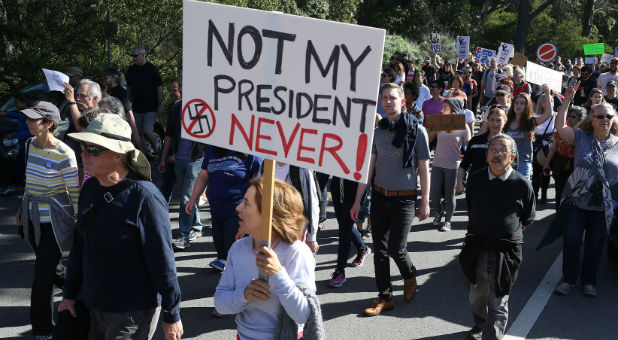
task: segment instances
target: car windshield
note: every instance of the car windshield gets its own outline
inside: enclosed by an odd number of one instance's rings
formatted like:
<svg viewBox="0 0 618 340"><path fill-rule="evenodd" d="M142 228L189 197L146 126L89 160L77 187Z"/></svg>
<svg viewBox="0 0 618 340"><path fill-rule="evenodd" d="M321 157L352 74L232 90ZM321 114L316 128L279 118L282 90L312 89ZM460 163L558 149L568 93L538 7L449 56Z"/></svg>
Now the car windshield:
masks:
<svg viewBox="0 0 618 340"><path fill-rule="evenodd" d="M27 87L20 91L27 94L29 106L33 103L39 101L47 101L51 102L55 105L61 110L64 103L64 96L61 92L55 91L50 92L47 83L40 83L35 85ZM13 96L5 102L1 107L0 105L0 111L15 111L16 109Z"/></svg>

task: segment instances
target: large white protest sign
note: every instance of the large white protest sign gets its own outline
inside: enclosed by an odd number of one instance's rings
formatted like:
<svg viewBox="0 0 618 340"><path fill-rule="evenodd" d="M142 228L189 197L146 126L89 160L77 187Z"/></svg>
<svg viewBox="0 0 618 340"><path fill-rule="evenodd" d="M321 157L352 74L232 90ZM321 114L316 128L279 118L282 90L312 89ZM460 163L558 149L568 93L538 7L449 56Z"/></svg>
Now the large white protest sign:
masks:
<svg viewBox="0 0 618 340"><path fill-rule="evenodd" d="M496 57L496 51L479 47L477 47L476 52L476 61L480 63L485 65L489 65L491 61L492 58Z"/></svg>
<svg viewBox="0 0 618 340"><path fill-rule="evenodd" d="M69 83L69 77L63 73L58 71L51 70L43 68L43 71L45 75L47 82L50 91L58 91L62 92L65 90L64 83Z"/></svg>
<svg viewBox="0 0 618 340"><path fill-rule="evenodd" d="M526 73L525 78L528 82L539 85L547 84L549 88L559 93L561 92L562 86L562 79L563 73L561 72L550 69L531 62L527 62L526 67Z"/></svg>
<svg viewBox="0 0 618 340"><path fill-rule="evenodd" d="M385 30L316 19L196 1L185 0L183 15L183 89L182 136L189 139L304 167L352 180L366 182L372 142Z"/></svg>
<svg viewBox="0 0 618 340"><path fill-rule="evenodd" d="M457 36L456 40L457 44L457 58L460 59L468 59L470 37L468 36Z"/></svg>
<svg viewBox="0 0 618 340"><path fill-rule="evenodd" d="M514 45L502 42L499 47L497 57L497 63L504 66L508 64L512 54L513 54L514 50Z"/></svg>
<svg viewBox="0 0 618 340"><path fill-rule="evenodd" d="M609 64L611 60L614 56L610 54L604 53L601 58L600 63L607 63Z"/></svg>

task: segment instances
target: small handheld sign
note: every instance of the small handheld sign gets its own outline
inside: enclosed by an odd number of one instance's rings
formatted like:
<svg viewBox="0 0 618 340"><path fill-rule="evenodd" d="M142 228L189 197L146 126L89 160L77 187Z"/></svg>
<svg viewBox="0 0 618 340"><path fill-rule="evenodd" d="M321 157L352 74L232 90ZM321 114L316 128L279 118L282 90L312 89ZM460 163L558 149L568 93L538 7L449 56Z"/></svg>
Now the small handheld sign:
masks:
<svg viewBox="0 0 618 340"><path fill-rule="evenodd" d="M537 50L537 56L538 60L544 62L548 62L552 60L558 55L558 51L556 47L556 46L551 43L548 42L548 43L541 44Z"/></svg>

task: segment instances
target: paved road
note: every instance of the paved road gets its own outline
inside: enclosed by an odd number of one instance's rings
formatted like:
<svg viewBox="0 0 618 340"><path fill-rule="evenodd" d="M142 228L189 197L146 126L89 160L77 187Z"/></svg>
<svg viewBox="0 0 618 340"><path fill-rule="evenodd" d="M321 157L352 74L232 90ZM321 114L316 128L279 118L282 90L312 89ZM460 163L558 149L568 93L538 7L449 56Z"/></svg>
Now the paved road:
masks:
<svg viewBox="0 0 618 340"><path fill-rule="evenodd" d="M468 285L458 266L457 255L461 247L466 225L464 196L459 196L452 232L440 233L431 225L431 221L415 222L408 239L408 249L418 270L419 291L412 303L404 303L401 293L403 282L394 265L391 266L396 294L396 308L379 317L367 318L360 314L376 295L373 274L372 255L363 267L346 269L347 281L340 289L329 288L326 283L335 267L337 244L337 226L331 206L325 229L319 233L320 250L317 259L316 281L322 306L327 336L332 339L462 339L472 323L467 297ZM533 250L547 227L553 212L553 190L551 190L549 204L539 207L538 219L525 233L524 261L510 300L509 338L552 339L618 339L618 292L616 264L603 258L599 271L598 298L585 298L577 289L565 298L549 294L559 276L561 243L557 242L539 251ZM0 338L21 339L31 336L28 313L30 286L33 273L33 256L28 246L15 235L14 216L18 203L17 196L0 197ZM236 335L233 317L219 319L211 316L213 301L212 297L220 275L205 267L215 257L210 228L205 228L204 236L195 241L187 251L176 253L177 266L183 297L181 312L185 330L184 338L205 339L234 339ZM177 204L171 204L173 232L177 233ZM209 218L208 207L204 207L202 217ZM553 264L555 271L547 274ZM162 338L159 330L155 338Z"/></svg>

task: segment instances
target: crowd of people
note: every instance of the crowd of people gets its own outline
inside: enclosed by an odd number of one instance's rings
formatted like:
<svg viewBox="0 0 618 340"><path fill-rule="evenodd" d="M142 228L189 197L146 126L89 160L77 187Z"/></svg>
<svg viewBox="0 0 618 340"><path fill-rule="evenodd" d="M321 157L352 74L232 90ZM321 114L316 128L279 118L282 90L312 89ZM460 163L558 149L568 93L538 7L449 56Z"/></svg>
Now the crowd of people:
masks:
<svg viewBox="0 0 618 340"><path fill-rule="evenodd" d="M29 103L24 93L14 96L18 112L10 113L20 121L21 160L16 164L24 175L24 194L16 219L20 234L30 245L36 255L30 314L35 339L70 338L67 332L92 339L151 339L160 316L165 339L180 339L184 331L180 316L181 288L177 279L174 251L183 251L202 233L204 219L199 206L208 201L216 258L208 265L222 274L214 296L214 317L235 314L238 339L325 338L315 281L315 256L319 250L319 232L326 218L325 207L330 191L339 231L336 266L328 285L337 289L346 282L345 270L352 245L356 254L351 266L361 267L372 253L377 300L362 312L367 316L377 316L396 307L389 264L392 258L402 277L404 302L413 301L417 290L416 269L407 249L408 234L416 216L421 221L432 216L437 231L450 232L458 194L465 194L469 221L459 263L470 284L469 299L474 323L467 335L470 339L502 339L508 316L508 299L521 262L523 231L534 222L536 206L547 204L547 189L553 176L556 192L554 228L564 241L562 280L554 292L565 296L581 281L583 295L597 297L596 274L618 202L618 124L616 120L618 57L600 68L559 58L549 67L564 72L562 92L555 92L546 85L526 83L522 67L516 65L480 64L474 60L442 61L439 55L415 62L394 56L381 72L368 184L362 184L276 161L273 195L272 246L261 244L263 158L183 138L181 134L182 80L180 76L166 84L170 100L165 138L155 160L145 157L145 140L155 145L152 134L156 119L163 115L163 83L156 67L146 60L145 48L137 45L131 52L133 64L124 75L112 69L94 81L84 78L80 68L70 67L64 93L68 106L69 131L62 141L53 134L62 118L59 109L50 102ZM444 131L425 117L435 115L464 115L464 124ZM179 195L178 238L172 239L169 204L175 190ZM53 286L64 288L63 298L58 308L58 327L54 327ZM64 251L69 253L65 274L59 272ZM151 168L161 172L161 183L152 183ZM372 235L371 248L362 237L367 231ZM107 273L112 272L127 279L113 281Z"/></svg>

